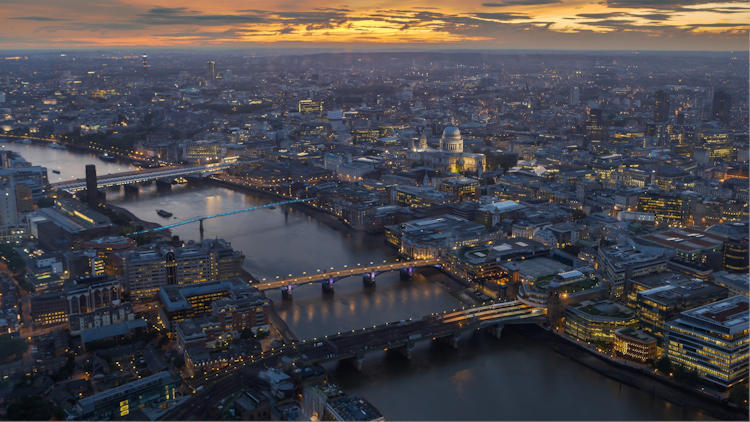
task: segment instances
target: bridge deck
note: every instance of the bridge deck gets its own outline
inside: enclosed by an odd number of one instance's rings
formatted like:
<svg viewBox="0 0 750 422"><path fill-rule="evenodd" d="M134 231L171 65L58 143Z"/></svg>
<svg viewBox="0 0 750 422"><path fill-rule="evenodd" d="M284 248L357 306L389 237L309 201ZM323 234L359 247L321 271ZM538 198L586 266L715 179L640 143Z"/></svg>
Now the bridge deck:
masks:
<svg viewBox="0 0 750 422"><path fill-rule="evenodd" d="M225 163L219 163L200 166L180 167L161 167L157 169L140 170L104 175L97 178L97 188L144 182L145 181L168 177L175 177L184 176L192 174L221 171L231 167L231 164ZM57 189L71 191L75 191L85 189L85 179L76 179L74 180L54 183L50 185Z"/></svg>
<svg viewBox="0 0 750 422"><path fill-rule="evenodd" d="M317 272L313 274L304 275L254 284L254 286L260 290L264 290L277 289L288 286L296 286L333 278L340 278L363 274L397 270L402 268L430 266L439 264L438 259L421 259L423 260L404 261L364 266L359 266L337 270L322 272Z"/></svg>

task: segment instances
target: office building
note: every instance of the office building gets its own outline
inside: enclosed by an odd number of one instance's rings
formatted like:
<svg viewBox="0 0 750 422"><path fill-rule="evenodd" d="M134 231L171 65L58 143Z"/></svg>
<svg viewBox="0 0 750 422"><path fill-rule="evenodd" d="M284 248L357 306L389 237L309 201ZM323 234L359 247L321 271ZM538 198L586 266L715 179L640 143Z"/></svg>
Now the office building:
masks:
<svg viewBox="0 0 750 422"><path fill-rule="evenodd" d="M675 194L659 193L653 192L642 194L638 199L638 211L646 213L651 213L655 215L655 225L674 227L684 227L686 221L689 216L689 205L688 201Z"/></svg>
<svg viewBox="0 0 750 422"><path fill-rule="evenodd" d="M613 295L618 297L624 295L629 289L629 282L635 278L665 271L667 268L667 259L663 254L649 253L645 251L640 251L631 245L617 245L609 247L599 248L596 262L598 269L603 274L603 280L611 286Z"/></svg>
<svg viewBox="0 0 750 422"><path fill-rule="evenodd" d="M260 292L241 279L235 278L226 280L183 286L166 286L159 292L161 322L167 329L174 330L177 322L208 315L212 315L224 324L224 328L231 327L239 332L245 329L256 331L268 330L267 309L269 302Z"/></svg>
<svg viewBox="0 0 750 422"><path fill-rule="evenodd" d="M731 95L723 90L716 90L713 95L712 110L712 117L717 120L724 122L728 121L731 117Z"/></svg>
<svg viewBox="0 0 750 422"><path fill-rule="evenodd" d="M180 248L171 248L160 246L151 249L137 250L112 255L113 266L117 268L115 272L122 275L132 300L138 301L155 299L160 288L167 285L177 285L210 282L239 276L243 274L241 266L245 256L240 251L234 250L229 242L219 239L209 239L199 243L192 243Z"/></svg>
<svg viewBox="0 0 750 422"><path fill-rule="evenodd" d="M179 379L164 371L104 391L81 399L77 403L70 413L71 418L86 420L106 420L126 418L133 412L140 408L164 409L173 404L179 394L176 390L179 385Z"/></svg>
<svg viewBox="0 0 750 422"><path fill-rule="evenodd" d="M306 114L315 113L319 113L323 111L323 101L315 101L311 99L305 99L303 100L299 100L298 105L298 109L299 113Z"/></svg>
<svg viewBox="0 0 750 422"><path fill-rule="evenodd" d="M602 298L601 300L585 300L575 305L567 306L565 310L564 330L567 335L581 342L602 343L613 343L616 330L627 327L633 327L638 323L635 314L629 307Z"/></svg>
<svg viewBox="0 0 750 422"><path fill-rule="evenodd" d="M750 327L748 309L748 298L744 296L736 296L681 312L679 316L668 324L668 337L667 354L672 363L696 372L703 378L725 389L748 379L748 347L750 340L748 335Z"/></svg>
<svg viewBox="0 0 750 422"><path fill-rule="evenodd" d="M613 349L617 355L636 362L652 362L656 360L658 356L657 342L656 338L641 330L630 327L624 327L614 331L614 340Z"/></svg>
<svg viewBox="0 0 750 422"><path fill-rule="evenodd" d="M660 90L655 93L654 100L654 121L659 122L666 122L669 118L669 112L670 108L669 99L669 95L665 90Z"/></svg>
<svg viewBox="0 0 750 422"><path fill-rule="evenodd" d="M208 60L206 66L207 70L206 77L209 84L213 82L216 78L216 74L215 67L216 64L214 60Z"/></svg>
<svg viewBox="0 0 750 422"><path fill-rule="evenodd" d="M694 279L670 279L668 284L640 291L636 295L635 310L642 328L650 334L656 337L661 346L666 336L666 328L667 322L675 318L680 312L725 298L727 294L727 290L721 287Z"/></svg>

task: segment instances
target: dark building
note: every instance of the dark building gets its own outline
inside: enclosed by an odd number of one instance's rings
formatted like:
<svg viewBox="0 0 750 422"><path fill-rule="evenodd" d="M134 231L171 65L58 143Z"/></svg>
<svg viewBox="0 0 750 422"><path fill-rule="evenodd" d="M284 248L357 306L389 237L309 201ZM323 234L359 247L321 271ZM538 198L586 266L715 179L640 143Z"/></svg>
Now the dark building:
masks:
<svg viewBox="0 0 750 422"><path fill-rule="evenodd" d="M86 188L87 202L90 206L95 207L98 203L98 192L97 183L96 166L93 164L89 164L85 166L86 180Z"/></svg>
<svg viewBox="0 0 750 422"><path fill-rule="evenodd" d="M210 59L207 63L207 79L209 82L214 80L215 78L216 80L215 65L215 61Z"/></svg>
<svg viewBox="0 0 750 422"><path fill-rule="evenodd" d="M656 92L654 99L654 120L657 122L664 122L668 120L670 107L669 101L669 97L667 92L663 90L660 90Z"/></svg>
<svg viewBox="0 0 750 422"><path fill-rule="evenodd" d="M591 148L595 153L603 153L603 144L606 140L606 132L603 121L602 110L598 108L590 108L588 111L584 126L585 133L584 140L586 149Z"/></svg>
<svg viewBox="0 0 750 422"><path fill-rule="evenodd" d="M719 90L714 93L712 107L712 116L717 120L725 122L730 119L731 98L730 94L722 90Z"/></svg>
<svg viewBox="0 0 750 422"><path fill-rule="evenodd" d="M749 269L749 259L748 255L750 251L748 247L748 237L743 238L731 238L726 240L724 244L723 259L723 263L724 269L731 272L747 274Z"/></svg>

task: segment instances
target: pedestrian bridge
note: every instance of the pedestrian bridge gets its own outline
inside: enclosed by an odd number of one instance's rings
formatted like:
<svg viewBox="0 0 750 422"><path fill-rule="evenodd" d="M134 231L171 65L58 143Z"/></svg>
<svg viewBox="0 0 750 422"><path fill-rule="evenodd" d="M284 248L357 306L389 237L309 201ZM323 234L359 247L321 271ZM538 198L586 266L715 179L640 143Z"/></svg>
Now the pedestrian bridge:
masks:
<svg viewBox="0 0 750 422"><path fill-rule="evenodd" d="M170 179L178 177L198 174L203 175L210 174L226 170L233 165L229 163L217 163L197 166L163 167L152 169L145 169L134 171L104 175L97 177L97 188L103 188L148 182L160 179ZM86 189L86 183L85 179L77 179L69 181L59 182L50 185L55 189L68 191L72 193Z"/></svg>
<svg viewBox="0 0 750 422"><path fill-rule="evenodd" d="M410 271L417 267L436 266L440 264L438 260L434 258L406 261L398 260L395 262L385 262L377 264L371 262L366 265L358 264L355 266L346 266L340 269L333 269L325 270L319 269L313 273L303 273L302 275L294 276L290 275L284 278L277 276L275 280L267 281L263 279L258 283L252 285L260 290L280 289L287 291L299 286L319 281L323 282L331 288L335 282L342 278L359 275L364 275L369 277L372 282L377 274L390 271L401 270L406 270Z"/></svg>

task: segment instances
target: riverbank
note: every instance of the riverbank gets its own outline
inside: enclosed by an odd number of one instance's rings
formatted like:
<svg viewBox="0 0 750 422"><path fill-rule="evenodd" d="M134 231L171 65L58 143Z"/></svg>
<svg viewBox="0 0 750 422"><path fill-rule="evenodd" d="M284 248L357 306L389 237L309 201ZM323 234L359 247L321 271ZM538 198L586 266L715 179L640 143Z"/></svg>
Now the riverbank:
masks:
<svg viewBox="0 0 750 422"><path fill-rule="evenodd" d="M712 417L723 420L748 420L748 413L728 407L726 404L674 383L667 383L660 379L650 375L646 375L635 369L611 361L589 351L577 344L536 326L519 326L518 330L524 335L534 340L550 345L554 351L582 365L614 380L649 393L653 396L661 398L681 407L684 415L689 411L696 411L703 412Z"/></svg>

